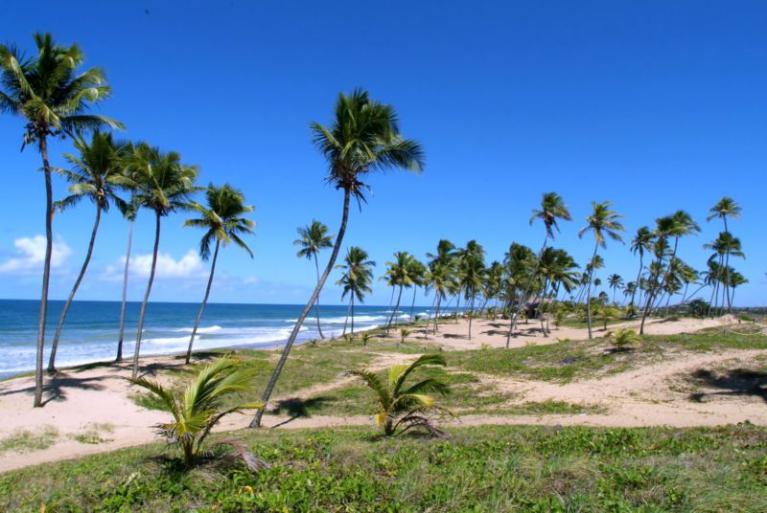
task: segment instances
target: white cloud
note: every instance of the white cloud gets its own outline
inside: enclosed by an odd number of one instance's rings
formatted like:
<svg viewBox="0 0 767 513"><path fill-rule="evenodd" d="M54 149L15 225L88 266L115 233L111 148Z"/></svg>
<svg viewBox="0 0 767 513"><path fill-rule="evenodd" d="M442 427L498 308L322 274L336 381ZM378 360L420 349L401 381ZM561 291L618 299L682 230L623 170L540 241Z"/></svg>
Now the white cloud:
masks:
<svg viewBox="0 0 767 513"><path fill-rule="evenodd" d="M19 238L14 241L14 245L18 256L12 257L0 263L0 273L15 273L22 274L32 272L38 272L42 271L44 261L46 246L46 238L42 235L37 235L33 237L25 237ZM65 264L72 252L70 247L62 241L56 242L54 240L52 249L51 264L51 269L59 269Z"/></svg>
<svg viewBox="0 0 767 513"><path fill-rule="evenodd" d="M178 260L168 253L158 253L155 275L156 278L185 278L201 276L205 274L203 263L196 251L191 249ZM147 278L151 269L152 253L131 256L130 265L130 275ZM126 257L121 257L117 263L106 267L103 278L114 280L121 279Z"/></svg>

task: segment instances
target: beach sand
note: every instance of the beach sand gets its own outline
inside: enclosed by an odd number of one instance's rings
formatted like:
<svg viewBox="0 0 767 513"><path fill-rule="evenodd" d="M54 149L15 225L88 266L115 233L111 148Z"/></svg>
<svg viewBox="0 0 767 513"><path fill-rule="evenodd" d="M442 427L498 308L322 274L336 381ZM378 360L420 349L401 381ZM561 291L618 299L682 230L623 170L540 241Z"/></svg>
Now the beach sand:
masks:
<svg viewBox="0 0 767 513"><path fill-rule="evenodd" d="M767 426L767 406L761 397L744 395L718 396L703 402L689 401L689 394L674 382L678 375L704 368L747 366L755 357L767 355L767 350L730 350L680 355L614 375L562 384L479 374L482 383L491 385L496 391L514 395L510 405L534 401L556 400L600 408L600 413L569 415L466 415L449 422L459 425L498 424L524 424L618 426L708 426L748 421ZM169 418L165 412L143 409L129 398L136 390L126 379L130 374L130 364L120 365L95 365L63 370L50 384L45 395L45 408L31 408L34 378L22 377L0 382L0 441L25 429L36 433L53 427L59 435L49 448L21 454L9 451L0 454L0 471L122 448L159 440L153 426ZM471 341L466 336L468 326L465 320L442 325L438 334L413 330L409 338L450 351L505 346L508 322L475 319ZM540 333L538 323L520 324L521 335L511 338L511 347L555 343L559 339L583 340L588 337L585 329L567 327L555 328L547 338ZM735 322L731 316L717 319L662 321L652 321L645 327L648 334L690 333L705 328L728 325ZM373 424L369 416L312 416L287 422L279 429L290 429ZM373 371L417 358L418 354L374 353L370 367ZM165 356L142 358L142 370L151 375L184 362L178 358ZM289 397L307 398L352 383L351 377L341 377L336 380L293 393ZM218 431L245 428L252 414L228 416L219 427ZM291 420L287 417L266 414L264 424L268 427ZM85 444L75 438L87 433L97 433L101 443ZM636 321L609 326L609 331L623 326L636 328Z"/></svg>

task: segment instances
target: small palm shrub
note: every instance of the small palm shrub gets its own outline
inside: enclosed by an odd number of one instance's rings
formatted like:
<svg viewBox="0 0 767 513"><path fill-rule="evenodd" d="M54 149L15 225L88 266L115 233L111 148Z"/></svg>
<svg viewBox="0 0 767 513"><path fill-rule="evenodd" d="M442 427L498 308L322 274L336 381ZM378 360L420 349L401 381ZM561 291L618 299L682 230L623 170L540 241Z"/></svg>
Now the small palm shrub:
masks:
<svg viewBox="0 0 767 513"><path fill-rule="evenodd" d="M447 411L435 404L434 398L427 393L434 392L444 395L449 393L449 386L440 380L432 378L425 378L411 385L406 385L407 378L421 367L433 365L446 366L444 356L437 354L427 354L420 357L409 365L395 365L388 370L388 378L385 382L374 373L366 370L354 370L349 373L361 378L370 389L375 393L378 404L378 411L375 416L376 423L381 427L385 436L390 436L413 429L419 429L433 435L444 434L432 424L426 414L435 410Z"/></svg>
<svg viewBox="0 0 767 513"><path fill-rule="evenodd" d="M405 328L400 328L400 343L404 343L407 336L409 336L411 332L409 329Z"/></svg>
<svg viewBox="0 0 767 513"><path fill-rule="evenodd" d="M638 334L632 330L627 328L623 328L617 330L609 335L610 342L616 350L624 350L639 340Z"/></svg>
<svg viewBox="0 0 767 513"><path fill-rule="evenodd" d="M191 379L185 388L178 390L168 390L158 383L144 378L134 378L129 380L134 384L146 389L157 398L161 409L172 414L173 421L157 425L159 433L182 448L184 462L187 467L192 466L201 452L203 444L213 427L226 415L246 409L263 409L263 402L240 403L230 407L224 402L229 396L245 391L250 387L255 376L251 370L244 369L238 360L231 358L220 358L202 368L196 376Z"/></svg>
<svg viewBox="0 0 767 513"><path fill-rule="evenodd" d="M362 342L363 346L367 346L369 342L372 337L371 333L367 332L363 332L360 337Z"/></svg>

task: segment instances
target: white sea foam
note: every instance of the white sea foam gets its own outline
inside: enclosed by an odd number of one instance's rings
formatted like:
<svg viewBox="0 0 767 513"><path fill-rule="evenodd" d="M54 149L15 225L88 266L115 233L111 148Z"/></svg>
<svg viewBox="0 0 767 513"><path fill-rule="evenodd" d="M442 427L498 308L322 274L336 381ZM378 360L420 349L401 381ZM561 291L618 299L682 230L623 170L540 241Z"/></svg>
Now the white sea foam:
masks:
<svg viewBox="0 0 767 513"><path fill-rule="evenodd" d="M215 333L220 331L224 328L218 325L206 327L199 327L197 331L198 334ZM174 332L185 333L191 333L193 331L193 327L186 327L182 328L173 330Z"/></svg>

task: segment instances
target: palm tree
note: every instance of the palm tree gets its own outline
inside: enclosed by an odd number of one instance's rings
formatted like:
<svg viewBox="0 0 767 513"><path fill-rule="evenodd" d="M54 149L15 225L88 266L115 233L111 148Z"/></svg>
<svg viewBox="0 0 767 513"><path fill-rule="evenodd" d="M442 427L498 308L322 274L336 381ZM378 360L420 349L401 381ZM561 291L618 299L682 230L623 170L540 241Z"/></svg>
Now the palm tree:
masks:
<svg viewBox="0 0 767 513"><path fill-rule="evenodd" d="M413 293L409 317L411 322L415 319L414 311L416 295L418 287L424 287L426 284L426 277L427 269L425 265L417 259L413 257L409 265L408 273L413 284Z"/></svg>
<svg viewBox="0 0 767 513"><path fill-rule="evenodd" d="M147 304L150 296L155 274L160 239L161 219L176 210L189 208L189 197L197 188L193 185L199 171L196 167L184 165L179 154L175 152L162 153L159 149L143 143L137 147L137 158L131 162L136 167L135 171L140 177L141 189L136 192L136 203L155 212L155 235L151 265L146 289L139 314L133 361L132 377L135 379L138 375L140 350Z"/></svg>
<svg viewBox="0 0 767 513"><path fill-rule="evenodd" d="M34 34L37 53L35 57L27 59L15 48L0 44L0 111L21 116L25 121L22 149L29 144L36 144L42 159L46 196L45 216L46 240L37 341L34 406L42 407L44 345L52 248L53 193L48 148L48 137L71 137L75 134L105 126L116 128L121 127L120 123L107 117L88 113L90 106L107 98L111 92L101 69L93 68L77 73L84 60L81 50L75 45L64 47L55 44L51 34Z"/></svg>
<svg viewBox="0 0 767 513"><path fill-rule="evenodd" d="M619 232L624 231L624 227L618 220L621 216L611 209L611 204L608 200L600 203L592 202L592 214L587 217L587 225L579 231L578 236L582 237L585 233L590 232L594 233L595 245L592 257L592 262L596 259L599 247L606 248L606 241L608 237L616 241L623 242ZM592 339L592 332L591 289L593 278L593 265L589 273L589 277L587 293L587 318L589 339Z"/></svg>
<svg viewBox="0 0 767 513"><path fill-rule="evenodd" d="M643 262L645 252L651 252L654 236L650 229L646 225L638 229L635 236L631 242L630 250L634 254L639 254L639 267L637 275L636 283L640 283L644 266ZM633 306L635 303L636 286L632 292L630 304Z"/></svg>
<svg viewBox="0 0 767 513"><path fill-rule="evenodd" d="M727 218L736 218L740 216L741 212L741 207L731 198L725 196L710 209L707 221L717 218L722 219L724 226L724 233L729 234ZM728 313L732 309L732 299L729 292L729 281L725 275L724 280L725 285L724 294L727 300L728 306ZM728 272L729 264L729 259L730 253L726 252L722 258L722 263L725 274Z"/></svg>
<svg viewBox="0 0 767 513"><path fill-rule="evenodd" d="M396 325L397 314L401 303L401 299L404 288L409 288L415 284L412 273L414 257L409 253L405 251L394 252L395 261L386 262L387 268L386 272L383 278L391 286L398 290L396 303L387 322L387 331L391 327L393 323Z"/></svg>
<svg viewBox="0 0 767 513"><path fill-rule="evenodd" d="M609 288L613 290L613 295L612 302L617 305L616 301L615 296L617 290L623 287L624 283L623 278L617 274L613 274L608 277L608 284Z"/></svg>
<svg viewBox="0 0 767 513"><path fill-rule="evenodd" d="M348 249L343 264L336 266L343 271L342 277L336 284L343 286L342 293L342 300L348 295L350 296L351 331L352 337L354 334L354 306L355 298L361 303L363 303L365 294L372 292L371 284L373 277L372 268L377 264L373 261L369 260L368 253L359 247L353 246ZM346 330L344 326L344 335Z"/></svg>
<svg viewBox="0 0 767 513"><path fill-rule="evenodd" d="M504 265L497 261L493 261L487 269L482 287L482 294L484 297L482 306L480 308L480 312L484 311L488 303L496 298L501 293L504 269Z"/></svg>
<svg viewBox="0 0 767 513"><path fill-rule="evenodd" d="M243 193L226 184L221 187L217 187L210 184L206 191L206 207L194 202L190 203L190 207L199 213L202 217L186 220L183 226L202 228L206 230L200 242L200 255L203 261L207 261L211 255L211 242L215 241L210 271L204 296L196 317L190 338L185 360L186 365L190 363L194 340L208 300L215 272L220 246L225 246L232 242L247 252L252 259L254 254L241 236L252 234L255 223L243 215L254 211L253 207L245 205Z"/></svg>
<svg viewBox="0 0 767 513"><path fill-rule="evenodd" d="M328 234L328 227L317 220L313 220L311 224L307 226L298 228L299 239L294 241L294 245L299 246L298 257L314 261L315 265L317 283L319 283L320 276L319 272L318 255L322 249L333 247L332 236ZM321 339L324 339L320 322L319 299L319 294L317 300L314 306L316 317L318 333Z"/></svg>
<svg viewBox="0 0 767 513"><path fill-rule="evenodd" d="M255 376L251 369L243 367L240 362L231 358L221 358L203 367L197 374L184 388L170 390L163 387L160 383L143 378L131 378L132 383L146 389L159 400L161 409L173 415L173 421L158 426L160 433L170 441L181 446L185 465L191 467L199 455L204 442L214 426L226 415L246 409L263 409L263 403L257 402L243 403L238 401L234 406L228 400L229 396L242 393L249 389Z"/></svg>
<svg viewBox="0 0 767 513"><path fill-rule="evenodd" d="M504 262L506 269L506 274L504 282L506 304L509 311L510 325L505 347L509 347L518 316L518 311L532 288L531 282L534 281L534 270L538 265L538 259L529 247L513 242L505 256Z"/></svg>
<svg viewBox="0 0 767 513"><path fill-rule="evenodd" d="M127 314L127 293L134 225L139 208L136 201L136 191L141 187L140 182L142 178L141 174L134 171L138 168L133 165L133 158L137 156L135 146L129 143L122 147L121 157L123 162L123 173L129 178L132 183L131 190L131 199L121 211L128 224L128 233L126 254L124 264L118 339L115 363L121 362L123 358L123 349L125 329L125 325Z"/></svg>
<svg viewBox="0 0 767 513"><path fill-rule="evenodd" d="M551 308L542 300L538 305L538 312L542 313L549 310L553 310L560 286L568 293L576 286L580 276L576 270L579 266L571 256L564 250L551 247L546 247L538 260L538 279L543 281L540 287L541 292L539 297L545 300L550 286L551 286ZM548 316L539 315L543 336L548 336L549 332L547 326Z"/></svg>
<svg viewBox="0 0 767 513"><path fill-rule="evenodd" d="M667 235L675 240L667 268L669 272L667 272L664 278L664 288L671 277L671 269L677 259L678 245L680 238L691 234L700 232L700 228L687 211L677 210L671 217L671 225ZM669 294L669 302L673 294ZM665 288L673 289L671 286Z"/></svg>
<svg viewBox="0 0 767 513"><path fill-rule="evenodd" d="M675 228L675 222L672 216L666 216L656 219L656 227L653 234L654 239L652 245L653 251L655 255L655 261L652 262L649 269L649 275L646 282L645 299L645 306L643 310L639 334L644 334L644 325L647 317L651 311L656 298L658 294L663 288L659 278L663 275L664 267L664 261L669 254L669 244L668 240Z"/></svg>
<svg viewBox="0 0 767 513"><path fill-rule="evenodd" d="M123 186L132 186L133 182L123 174L122 163L119 157L119 150L113 141L111 134L95 131L89 144L81 137L77 137L74 144L80 155L65 154L65 159L73 166L72 170L58 170L71 185L69 189L70 195L55 204L61 211L74 205L86 197L96 206L95 218L85 258L71 291L62 309L52 342L48 366L48 373L55 373L55 363L60 336L71 304L86 272L91 259L102 214L108 211L111 203L115 203L123 210L128 208L124 201L116 195L116 188Z"/></svg>
<svg viewBox="0 0 767 513"><path fill-rule="evenodd" d="M439 241L436 254L427 253L427 257L429 258L428 271L426 278L427 286L435 290L434 327L435 334L438 329L438 322L440 315L442 301L456 285L455 268L455 260L456 256L455 245L448 240L443 239Z"/></svg>
<svg viewBox="0 0 767 513"><path fill-rule="evenodd" d="M264 403L268 403L292 347L307 315L316 301L323 286L335 264L346 229L351 198L355 198L360 205L365 199L364 192L369 187L361 180L370 172L393 168L421 171L423 167L423 152L419 144L401 136L397 117L393 107L370 100L367 91L355 90L350 95L340 94L336 105L334 122L329 128L316 122L311 125L315 143L327 160L329 169L327 180L344 193L341 223L329 261L307 305L297 321L288 339L278 362L262 396ZM251 427L259 427L263 411L259 411L251 423Z"/></svg>
<svg viewBox="0 0 767 513"><path fill-rule="evenodd" d="M727 275L730 270L730 266L725 264L729 262L729 256L745 258L739 238L732 236L730 232L725 231L719 233L718 237L711 243L704 244L704 248L713 250L714 254L710 257L710 261L717 261L722 274L714 285L711 304L714 305L718 302L718 289L721 284L722 288L722 302L723 308L726 302L729 311L731 307L731 298L728 292L729 288L729 280Z"/></svg>
<svg viewBox="0 0 767 513"><path fill-rule="evenodd" d="M410 385L405 385L408 377L422 367L435 365L445 367L445 358L440 354L427 354L421 356L409 365L396 365L389 369L387 380L382 380L376 373L366 370L351 370L350 374L357 376L375 393L378 404L378 410L375 416L376 423L382 428L384 436L393 436L399 429L400 433L413 429L424 429L433 434L438 432L430 423L425 414L430 410L436 408L434 398L426 393L435 392L444 395L449 393L449 385L435 378L427 378Z"/></svg>
<svg viewBox="0 0 767 513"><path fill-rule="evenodd" d="M485 252L481 245L472 240L467 243L466 248L459 252L458 261L458 281L460 288L464 294L464 298L470 305L469 312L468 335L469 340L471 340L472 332L472 320L474 316L474 305L475 299L481 288L484 281L485 269L484 256Z"/></svg>

